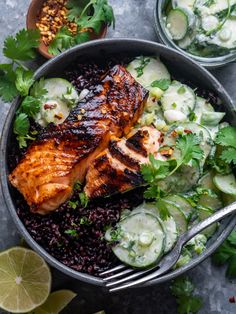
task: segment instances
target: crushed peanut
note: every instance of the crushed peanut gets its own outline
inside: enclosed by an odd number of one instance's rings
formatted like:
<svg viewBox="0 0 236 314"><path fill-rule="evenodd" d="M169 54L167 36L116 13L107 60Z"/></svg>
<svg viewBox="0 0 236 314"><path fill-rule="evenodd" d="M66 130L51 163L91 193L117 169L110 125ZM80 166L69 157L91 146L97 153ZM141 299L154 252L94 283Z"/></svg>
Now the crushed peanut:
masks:
<svg viewBox="0 0 236 314"><path fill-rule="evenodd" d="M76 23L69 22L66 15L67 11L66 4L68 0L46 0L43 5L41 12L39 14L36 26L39 30L41 35L42 40L47 47L55 37L57 32L59 31L61 27L66 25L71 33L74 35L77 33L77 27Z"/></svg>

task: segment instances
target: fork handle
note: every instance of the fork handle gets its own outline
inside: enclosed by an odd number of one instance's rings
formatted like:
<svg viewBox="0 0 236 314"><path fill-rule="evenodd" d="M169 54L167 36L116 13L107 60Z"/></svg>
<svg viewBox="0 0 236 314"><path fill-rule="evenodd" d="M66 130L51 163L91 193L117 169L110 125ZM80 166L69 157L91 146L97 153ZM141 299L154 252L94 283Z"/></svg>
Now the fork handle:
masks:
<svg viewBox="0 0 236 314"><path fill-rule="evenodd" d="M206 228L215 223L219 221L227 216L236 212L236 202L235 202L231 204L218 211L201 222L195 225L190 229L179 237L181 238L180 241L182 245L183 245L190 240L196 235L198 234Z"/></svg>

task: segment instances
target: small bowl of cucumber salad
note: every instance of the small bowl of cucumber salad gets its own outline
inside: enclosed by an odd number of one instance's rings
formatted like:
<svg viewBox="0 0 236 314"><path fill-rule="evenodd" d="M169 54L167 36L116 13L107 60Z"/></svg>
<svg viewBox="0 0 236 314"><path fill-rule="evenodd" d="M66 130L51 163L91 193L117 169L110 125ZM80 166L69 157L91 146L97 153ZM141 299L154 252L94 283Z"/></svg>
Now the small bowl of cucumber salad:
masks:
<svg viewBox="0 0 236 314"><path fill-rule="evenodd" d="M174 48L183 52L202 65L208 68L214 68L219 67L236 60L236 0L163 0L157 2L155 13L155 21L158 38L163 43L170 47Z"/></svg>

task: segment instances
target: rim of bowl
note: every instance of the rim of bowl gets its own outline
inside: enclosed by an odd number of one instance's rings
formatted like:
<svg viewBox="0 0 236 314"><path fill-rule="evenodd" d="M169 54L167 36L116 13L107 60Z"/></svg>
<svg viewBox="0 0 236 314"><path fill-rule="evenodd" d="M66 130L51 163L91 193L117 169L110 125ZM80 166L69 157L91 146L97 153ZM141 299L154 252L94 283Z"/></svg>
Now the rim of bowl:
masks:
<svg viewBox="0 0 236 314"><path fill-rule="evenodd" d="M22 222L17 215L14 203L9 190L10 185L7 179L7 165L6 161L7 141L11 123L20 100L19 96L12 104L9 110L6 118L4 122L0 142L0 166L3 171L1 171L1 185L5 202L6 205L18 230L32 249L36 251L40 255L53 267L69 276L84 282L98 286L105 287L103 280L96 276L74 270L71 268L63 264L51 255L33 239ZM49 67L55 63L59 63L61 59L68 58L75 52L78 52L78 56L80 50L91 48L96 48L108 45L115 45L119 46L121 42L127 46L132 43L139 45L148 46L151 48L159 48L161 53L169 51L181 58L192 66L201 70L202 74L208 76L214 86L224 97L227 101L227 106L234 106L230 97L223 87L212 74L190 58L182 53L158 43L140 39L118 38L111 39L96 40L75 46L43 64L35 73L35 79L40 78L47 69ZM225 227L217 238L200 256L195 257L186 265L142 285L142 287L157 284L174 278L191 269L211 255L230 233L233 229L236 223L236 214L229 217L230 218ZM140 288L140 286L136 286L134 288Z"/></svg>
<svg viewBox="0 0 236 314"><path fill-rule="evenodd" d="M222 67L236 60L236 50L226 55L217 57L202 57L194 55L189 53L183 49L182 49L176 44L174 42L169 36L166 31L163 23L162 14L162 7L163 3L167 0L157 0L156 3L154 10L154 18L155 30L158 38L160 42L167 46L176 50L183 53L186 56L190 58L196 62L200 63L200 65L208 69L212 69Z"/></svg>

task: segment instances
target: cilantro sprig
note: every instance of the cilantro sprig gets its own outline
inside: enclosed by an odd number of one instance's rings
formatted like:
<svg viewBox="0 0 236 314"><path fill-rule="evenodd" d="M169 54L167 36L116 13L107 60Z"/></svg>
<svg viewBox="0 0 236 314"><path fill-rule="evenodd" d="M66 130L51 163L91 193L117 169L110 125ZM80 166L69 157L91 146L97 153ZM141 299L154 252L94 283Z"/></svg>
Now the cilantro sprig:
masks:
<svg viewBox="0 0 236 314"><path fill-rule="evenodd" d="M190 280L189 277L177 277L179 278L175 279L171 286L171 290L172 294L176 297L176 299L178 306L178 314L193 314L198 312L202 307L202 299L199 297L194 295L194 290L195 288L193 284Z"/></svg>
<svg viewBox="0 0 236 314"><path fill-rule="evenodd" d="M201 140L194 134L190 133L185 133L187 134L181 135L177 138L174 150L179 152L179 158L172 158L165 160L160 160L156 159L151 153L149 156L149 163L141 165L141 172L144 179L148 186L144 193L144 197L148 199L155 199L158 204L160 208L162 219L165 219L169 216L168 211L164 203L160 207L160 200L164 193L158 185L160 180L164 179L169 176L173 175L182 165L193 165L198 163L203 157L203 152L199 145Z"/></svg>
<svg viewBox="0 0 236 314"><path fill-rule="evenodd" d="M5 39L4 43L3 52L4 56L11 60L10 62L5 64L0 64L0 97L5 101L11 101L19 94L22 96L26 96L28 92L34 81L33 76L33 72L26 67L22 62L32 60L36 55L35 49L39 46L40 33L36 30L28 30L22 29L14 36L9 36Z"/></svg>
<svg viewBox="0 0 236 314"><path fill-rule="evenodd" d="M69 30L67 26L62 27L56 35L54 39L50 44L48 50L51 55L56 55L68 48L87 41L91 38L91 29L97 34L99 34L101 30L104 23L109 26L113 24L113 27L115 27L115 19L112 7L109 5L107 0L81 0L83 1L70 0L67 4L68 11L67 16L68 20L77 24L77 34L73 35Z"/></svg>
<svg viewBox="0 0 236 314"><path fill-rule="evenodd" d="M222 128L218 133L215 142L219 145L223 147L223 150L220 156L221 159L228 164L233 164L235 167L236 163L236 127L230 126L226 126L228 127Z"/></svg>
<svg viewBox="0 0 236 314"><path fill-rule="evenodd" d="M214 264L220 266L222 265L227 264L226 276L230 278L234 277L235 279L236 275L236 231L233 231L230 235L224 242L216 251L212 257L212 260Z"/></svg>

